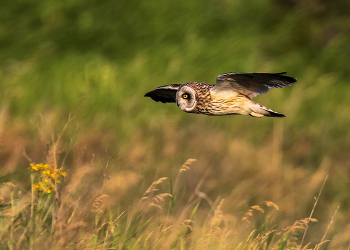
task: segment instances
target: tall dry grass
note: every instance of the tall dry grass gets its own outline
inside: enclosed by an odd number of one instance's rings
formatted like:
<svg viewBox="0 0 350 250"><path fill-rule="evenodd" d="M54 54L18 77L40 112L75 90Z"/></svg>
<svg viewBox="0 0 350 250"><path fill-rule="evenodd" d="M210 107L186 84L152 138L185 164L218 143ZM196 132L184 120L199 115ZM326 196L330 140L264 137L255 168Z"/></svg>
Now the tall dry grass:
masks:
<svg viewBox="0 0 350 250"><path fill-rule="evenodd" d="M52 193L34 190L33 184L40 175L25 168L21 174L21 181L3 182L0 191L1 211L0 218L0 241L2 248L15 249L312 249L316 250L331 246L328 238L340 237L343 241L347 236L333 234L340 231L334 229L334 223L337 219L336 211L328 211L335 214L327 218L321 218L326 224L314 225L317 221L313 216L314 211L323 207L321 190L325 185L324 175L317 172L310 179L312 194L293 206L302 206L320 190L309 217L299 219L287 226L288 221L280 213L289 214L293 208L288 210L280 198L277 202L269 201L261 201L254 205L237 204L243 196L248 196L247 190L237 185L232 191L215 197L206 191L211 185L209 176L214 173L207 169L204 173L198 173L198 161L190 159L176 169L175 175L163 176L160 170L156 171L152 183L138 172L129 170L108 171L113 167L111 155L103 165L99 160L100 155L92 154L89 159L79 154L73 160L68 160L69 154L65 147L64 136L72 121L70 120L56 136L51 130L39 129L42 140L46 145L44 160L68 172L61 184L56 183ZM268 182L278 176L278 163L274 168L261 173L259 177ZM22 151L23 157L28 161L25 165L32 161L28 152ZM19 160L15 165L21 165ZM306 236L312 234L312 238Z"/></svg>

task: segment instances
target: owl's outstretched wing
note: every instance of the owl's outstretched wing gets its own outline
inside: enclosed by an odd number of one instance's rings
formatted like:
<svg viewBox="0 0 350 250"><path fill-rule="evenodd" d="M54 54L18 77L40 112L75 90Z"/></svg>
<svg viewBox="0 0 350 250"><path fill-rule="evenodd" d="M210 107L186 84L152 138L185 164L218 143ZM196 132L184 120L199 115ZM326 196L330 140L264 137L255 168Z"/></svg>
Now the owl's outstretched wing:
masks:
<svg viewBox="0 0 350 250"><path fill-rule="evenodd" d="M159 102L159 101L163 103L175 103L176 101L176 93L180 86L180 84L175 84L171 85L168 85L159 87L156 89L145 94L144 97L151 97L154 101Z"/></svg>
<svg viewBox="0 0 350 250"><path fill-rule="evenodd" d="M269 88L280 88L291 85L297 81L297 80L289 76L285 76L286 72L278 73L239 73L236 72L232 73L228 73L222 74L217 76L217 81L215 86L211 90L212 92L217 93L231 91L239 93L244 95L251 99L252 99L258 95L268 92Z"/></svg>

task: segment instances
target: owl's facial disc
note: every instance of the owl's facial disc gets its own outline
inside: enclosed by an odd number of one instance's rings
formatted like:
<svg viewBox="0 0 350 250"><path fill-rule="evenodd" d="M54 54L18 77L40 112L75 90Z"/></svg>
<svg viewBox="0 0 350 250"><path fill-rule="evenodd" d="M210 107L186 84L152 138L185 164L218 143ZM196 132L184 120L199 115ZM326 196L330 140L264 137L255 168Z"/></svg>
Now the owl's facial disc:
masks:
<svg viewBox="0 0 350 250"><path fill-rule="evenodd" d="M187 86L183 86L182 88L177 91L177 95L176 100L178 106L183 110L187 112L188 112L192 111L195 107L197 103L196 98L195 92L191 87Z"/></svg>

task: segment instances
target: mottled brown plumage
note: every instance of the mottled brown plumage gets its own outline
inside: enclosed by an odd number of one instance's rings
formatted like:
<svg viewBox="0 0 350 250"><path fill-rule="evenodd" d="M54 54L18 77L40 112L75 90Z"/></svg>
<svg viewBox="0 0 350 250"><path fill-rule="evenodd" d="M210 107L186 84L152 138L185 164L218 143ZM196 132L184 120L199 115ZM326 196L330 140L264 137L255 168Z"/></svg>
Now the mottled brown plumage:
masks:
<svg viewBox="0 0 350 250"><path fill-rule="evenodd" d="M195 92L197 101L196 107L192 110L188 112L190 113L205 114L210 115L212 107L211 108L212 99L210 94L210 90L214 85L198 82L189 82L182 84L181 87L186 86L188 86L192 88Z"/></svg>
<svg viewBox="0 0 350 250"><path fill-rule="evenodd" d="M276 117L283 117L285 116L251 100L259 94L266 93L271 88L279 88L289 86L294 83L296 79L283 75L286 73L269 74L271 73L226 73L218 76L216 85L199 82L189 82L182 84L176 84L158 87L158 88L145 94L145 96L150 97L156 101L160 101L164 103L171 102L175 102L184 112L211 115L222 115L235 114L250 115L254 117L261 117L265 116Z"/></svg>

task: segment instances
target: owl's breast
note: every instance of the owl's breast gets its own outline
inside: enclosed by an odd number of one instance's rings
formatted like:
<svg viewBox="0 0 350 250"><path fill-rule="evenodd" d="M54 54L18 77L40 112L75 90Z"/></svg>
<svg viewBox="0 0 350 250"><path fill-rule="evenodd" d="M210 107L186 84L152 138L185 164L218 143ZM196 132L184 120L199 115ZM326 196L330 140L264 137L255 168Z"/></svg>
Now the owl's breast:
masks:
<svg viewBox="0 0 350 250"><path fill-rule="evenodd" d="M210 112L210 108L212 100L210 95L209 90L208 92L196 93L196 103L197 101L195 108L190 111L189 113L205 114L209 114Z"/></svg>

